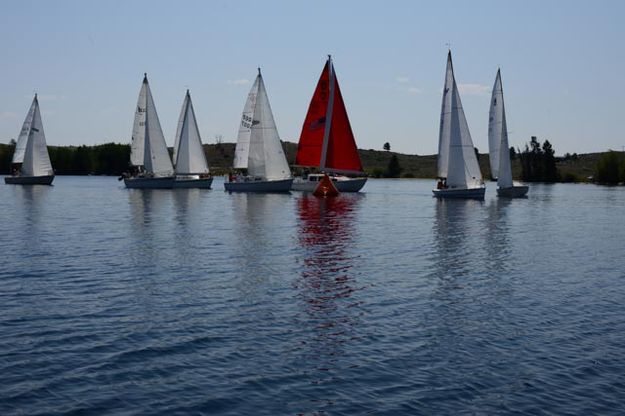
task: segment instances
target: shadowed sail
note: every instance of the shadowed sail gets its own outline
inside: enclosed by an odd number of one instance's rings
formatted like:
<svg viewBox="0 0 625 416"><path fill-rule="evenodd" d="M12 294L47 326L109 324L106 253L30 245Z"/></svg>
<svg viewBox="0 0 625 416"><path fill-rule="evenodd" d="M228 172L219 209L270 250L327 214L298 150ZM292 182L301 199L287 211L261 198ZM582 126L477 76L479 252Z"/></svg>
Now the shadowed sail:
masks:
<svg viewBox="0 0 625 416"><path fill-rule="evenodd" d="M5 177L5 183L9 184L32 185L37 184L50 185L54 178L54 172L51 163L47 147L39 106L37 95L35 94L33 101L22 126L16 145L12 160L13 168L12 176Z"/></svg>
<svg viewBox="0 0 625 416"><path fill-rule="evenodd" d="M188 90L187 90L179 119L173 152L173 158L175 165L175 173L179 175L191 175L208 174L209 170L203 149L191 98Z"/></svg>
<svg viewBox="0 0 625 416"><path fill-rule="evenodd" d="M316 167L322 171L352 174L363 174L362 166L347 113L333 65L331 57L328 57L310 103L307 115L302 128L295 164L299 166Z"/></svg>
<svg viewBox="0 0 625 416"><path fill-rule="evenodd" d="M447 186L451 188L469 188L481 186L482 178L474 148L455 79L453 71L451 51L448 56L444 91L443 93L439 139L438 176L446 179Z"/></svg>
<svg viewBox="0 0 625 416"><path fill-rule="evenodd" d="M508 138L506 118L500 69L498 69L492 93L490 110L489 115L489 148L492 177L497 179L498 188L497 191L498 196L505 197L524 197L530 188L526 185L513 182Z"/></svg>
<svg viewBox="0 0 625 416"><path fill-rule="evenodd" d="M142 166L145 171L152 174L156 177L165 177L173 175L173 167L170 159L165 140L158 117L146 75L145 75L140 92L135 113L131 146L131 164L138 167Z"/></svg>

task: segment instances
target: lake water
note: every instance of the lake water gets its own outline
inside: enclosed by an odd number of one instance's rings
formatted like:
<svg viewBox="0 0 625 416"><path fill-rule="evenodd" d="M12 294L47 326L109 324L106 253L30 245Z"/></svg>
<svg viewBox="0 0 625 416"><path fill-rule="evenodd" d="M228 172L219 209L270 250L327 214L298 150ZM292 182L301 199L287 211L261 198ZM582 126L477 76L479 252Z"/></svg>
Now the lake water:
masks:
<svg viewBox="0 0 625 416"><path fill-rule="evenodd" d="M0 186L2 259L0 269L0 414L207 414L211 415L596 414L625 414L625 189L582 185L533 185L526 200L498 200L491 182L484 201L438 201L431 197L432 180L370 180L362 193L324 200L298 193L287 195L226 194L218 177L212 190L127 190L114 177L56 177L53 187Z"/></svg>

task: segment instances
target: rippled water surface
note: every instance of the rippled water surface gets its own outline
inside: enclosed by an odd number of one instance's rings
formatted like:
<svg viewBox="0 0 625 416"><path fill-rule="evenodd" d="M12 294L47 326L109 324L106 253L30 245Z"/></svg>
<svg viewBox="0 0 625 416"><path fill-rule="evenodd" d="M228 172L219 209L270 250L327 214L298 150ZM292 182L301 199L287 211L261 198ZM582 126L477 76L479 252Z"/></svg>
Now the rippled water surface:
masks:
<svg viewBox="0 0 625 416"><path fill-rule="evenodd" d="M0 186L2 257L0 268L0 414L191 414L232 415L569 414L625 414L625 189L580 185L534 185L527 200L498 200L491 182L485 201L437 201L431 197L432 180L370 180L363 193L324 200L298 193L287 195L229 195L217 177L213 190L129 191L113 177L56 177L54 187Z"/></svg>

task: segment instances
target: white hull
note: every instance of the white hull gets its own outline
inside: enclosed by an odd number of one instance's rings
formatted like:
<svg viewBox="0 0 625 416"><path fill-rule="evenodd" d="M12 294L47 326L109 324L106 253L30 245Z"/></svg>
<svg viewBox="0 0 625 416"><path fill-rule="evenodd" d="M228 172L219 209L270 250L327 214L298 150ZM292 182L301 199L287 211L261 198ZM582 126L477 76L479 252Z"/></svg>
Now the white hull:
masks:
<svg viewBox="0 0 625 416"><path fill-rule="evenodd" d="M280 192L289 192L293 181L293 179L283 179L285 180L263 181L251 181L229 182L224 183L225 190L229 192L263 192L267 193Z"/></svg>
<svg viewBox="0 0 625 416"><path fill-rule="evenodd" d="M339 192L359 192L364 186L368 178L331 177L333 183ZM293 191L314 192L319 182L320 181L312 181L298 177L293 180L293 184L291 188Z"/></svg>
<svg viewBox="0 0 625 416"><path fill-rule="evenodd" d="M47 175L45 176L9 176L5 177L5 184L28 185L51 185L55 175Z"/></svg>
<svg viewBox="0 0 625 416"><path fill-rule="evenodd" d="M523 197L528 193L529 187L526 185L516 185L506 188L497 188L497 195L500 197L514 198Z"/></svg>
<svg viewBox="0 0 625 416"><path fill-rule="evenodd" d="M169 189L173 188L174 181L174 177L137 177L135 178L124 178L124 182L127 188L134 189Z"/></svg>
<svg viewBox="0 0 625 416"><path fill-rule="evenodd" d="M192 179L176 178L173 183L173 188L193 188L210 189L213 181L212 177L208 178L198 179Z"/></svg>
<svg viewBox="0 0 625 416"><path fill-rule="evenodd" d="M484 199L486 187L479 187L477 188L460 188L434 189L433 193L436 198L453 198L476 199Z"/></svg>

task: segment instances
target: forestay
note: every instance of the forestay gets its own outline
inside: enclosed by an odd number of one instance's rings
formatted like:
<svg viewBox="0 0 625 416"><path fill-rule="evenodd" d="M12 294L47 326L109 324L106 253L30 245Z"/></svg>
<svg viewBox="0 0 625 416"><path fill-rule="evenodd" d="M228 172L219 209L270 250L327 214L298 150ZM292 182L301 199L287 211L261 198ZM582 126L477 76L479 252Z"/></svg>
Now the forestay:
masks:
<svg viewBox="0 0 625 416"><path fill-rule="evenodd" d="M25 149L21 171L22 176L46 176L54 174L49 156L42 122L37 97L36 95L33 102L34 109L31 106L32 116L32 120L29 127L29 131Z"/></svg>
<svg viewBox="0 0 625 416"><path fill-rule="evenodd" d="M248 167L248 174L252 176L258 176L268 180L279 180L291 178L291 173L282 146L273 116L263 80L259 70L258 76L254 85L257 86L257 90L254 103L250 129Z"/></svg>
<svg viewBox="0 0 625 416"><path fill-rule="evenodd" d="M175 173L181 175L206 174L209 170L202 146L201 139L189 91L187 90L179 119L175 140L173 155L173 159L175 162Z"/></svg>

